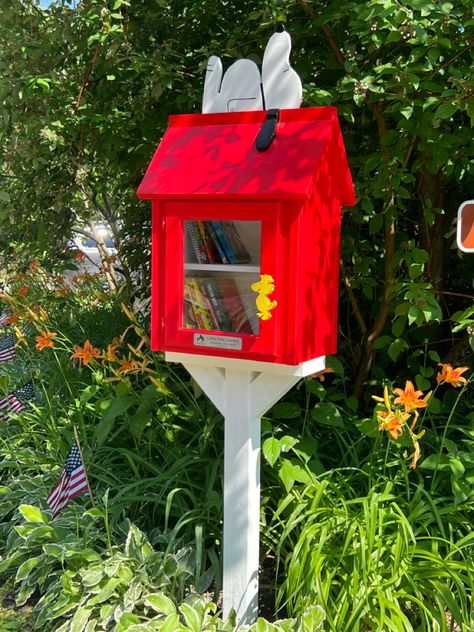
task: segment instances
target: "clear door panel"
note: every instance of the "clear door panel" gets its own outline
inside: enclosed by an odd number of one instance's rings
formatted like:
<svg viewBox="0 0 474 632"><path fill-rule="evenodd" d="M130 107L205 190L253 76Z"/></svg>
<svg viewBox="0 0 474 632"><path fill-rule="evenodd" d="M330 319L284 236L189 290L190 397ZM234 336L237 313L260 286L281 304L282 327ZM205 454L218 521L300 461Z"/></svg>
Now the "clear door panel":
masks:
<svg viewBox="0 0 474 632"><path fill-rule="evenodd" d="M259 280L261 255L261 221L199 220L189 219L184 221L183 232L185 238L183 327L200 330L255 335L259 333L259 320L256 315L255 294L250 288L251 284Z"/></svg>

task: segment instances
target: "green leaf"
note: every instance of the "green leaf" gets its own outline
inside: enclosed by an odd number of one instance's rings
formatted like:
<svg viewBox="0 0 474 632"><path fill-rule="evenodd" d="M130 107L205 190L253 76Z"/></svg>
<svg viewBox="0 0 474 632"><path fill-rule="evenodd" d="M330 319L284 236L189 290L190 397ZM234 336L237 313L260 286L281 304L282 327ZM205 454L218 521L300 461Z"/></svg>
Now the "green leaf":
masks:
<svg viewBox="0 0 474 632"><path fill-rule="evenodd" d="M323 609L320 605L314 605L305 609L301 616L299 620L299 632L316 632L322 629L323 624L326 618L326 615Z"/></svg>
<svg viewBox="0 0 474 632"><path fill-rule="evenodd" d="M109 422L113 420L127 411L133 403L135 399L133 396L123 396L125 397L115 398L111 402L103 412L103 419L105 423Z"/></svg>
<svg viewBox="0 0 474 632"><path fill-rule="evenodd" d="M92 606L101 603L108 600L114 593L117 587L122 583L120 579L115 578L111 577L107 582L101 589L88 603Z"/></svg>
<svg viewBox="0 0 474 632"><path fill-rule="evenodd" d="M202 632L202 618L196 610L186 603L182 603L179 608L182 615L188 628L193 632Z"/></svg>
<svg viewBox="0 0 474 632"><path fill-rule="evenodd" d="M421 462L419 467L423 469L432 470L450 470L450 459L447 455L443 454L434 454L430 455Z"/></svg>
<svg viewBox="0 0 474 632"><path fill-rule="evenodd" d="M158 613L168 615L172 615L176 613L176 608L173 602L170 598L165 595L161 593L151 593L144 597L144 601L145 605L151 608Z"/></svg>
<svg viewBox="0 0 474 632"><path fill-rule="evenodd" d="M376 339L373 345L374 349L382 349L388 346L392 341L392 337L388 335L383 335Z"/></svg>
<svg viewBox="0 0 474 632"><path fill-rule="evenodd" d="M289 419L301 417L302 413L301 406L297 403L289 402L282 402L275 405L272 410L274 419Z"/></svg>
<svg viewBox="0 0 474 632"><path fill-rule="evenodd" d="M10 202L10 197L8 193L4 191L0 190L0 201L6 202Z"/></svg>
<svg viewBox="0 0 474 632"><path fill-rule="evenodd" d="M159 627L160 632L176 632L181 631L184 629L181 625L179 620L179 616L176 612L175 614L171 614L167 616L160 628Z"/></svg>
<svg viewBox="0 0 474 632"><path fill-rule="evenodd" d="M284 460L280 468L279 472L279 476L288 494L290 492L295 482L294 472L293 471L293 467L290 461Z"/></svg>
<svg viewBox="0 0 474 632"><path fill-rule="evenodd" d="M36 567L39 563L43 561L43 558L39 557L35 557L28 560L22 563L18 569L15 578L15 582L19 582L27 577L32 569Z"/></svg>
<svg viewBox="0 0 474 632"><path fill-rule="evenodd" d="M279 440L274 437L270 437L264 441L262 448L263 453L265 458L272 467L278 459L281 451L280 446Z"/></svg>
<svg viewBox="0 0 474 632"><path fill-rule="evenodd" d="M449 461L449 464L455 478L457 480L461 479L464 476L465 472L465 468L462 462L458 458L452 457L451 457Z"/></svg>
<svg viewBox="0 0 474 632"><path fill-rule="evenodd" d="M317 404L316 404L311 413L312 419L317 422L325 425L343 428L345 427L340 411L334 404L327 402L322 402Z"/></svg>
<svg viewBox="0 0 474 632"><path fill-rule="evenodd" d="M408 320L409 326L416 322L422 312L421 312L420 308L416 305L410 305L410 307L408 313Z"/></svg>
<svg viewBox="0 0 474 632"><path fill-rule="evenodd" d="M333 371L333 372L339 375L343 375L344 374L344 370L342 362L336 357L336 356L332 355L326 357L326 368L334 370Z"/></svg>
<svg viewBox="0 0 474 632"><path fill-rule="evenodd" d="M408 349L408 344L405 339L400 338L396 338L391 344L387 351L388 355L392 361L396 361L399 356L404 350Z"/></svg>
<svg viewBox="0 0 474 632"><path fill-rule="evenodd" d="M47 523L48 519L46 515L38 508L30 505L20 505L18 509L22 515L28 522L41 523Z"/></svg>
<svg viewBox="0 0 474 632"><path fill-rule="evenodd" d="M379 431L377 423L375 422L373 418L367 418L356 421L356 425L360 432L364 435L373 438L377 437L380 431Z"/></svg>
<svg viewBox="0 0 474 632"><path fill-rule="evenodd" d="M438 107L434 115L434 119L445 119L449 118L459 109L458 105L451 102L445 102Z"/></svg>
<svg viewBox="0 0 474 632"><path fill-rule="evenodd" d="M75 612L70 624L69 628L70 632L83 632L92 612L91 608L85 606L81 606Z"/></svg>

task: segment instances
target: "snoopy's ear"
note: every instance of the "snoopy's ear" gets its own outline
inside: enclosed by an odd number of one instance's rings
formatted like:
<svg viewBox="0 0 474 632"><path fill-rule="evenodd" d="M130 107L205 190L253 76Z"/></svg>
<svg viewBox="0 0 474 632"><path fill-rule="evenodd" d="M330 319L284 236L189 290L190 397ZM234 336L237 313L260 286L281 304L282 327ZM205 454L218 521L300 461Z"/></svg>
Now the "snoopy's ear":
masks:
<svg viewBox="0 0 474 632"><path fill-rule="evenodd" d="M262 110L263 106L261 92L261 75L258 67L252 60L246 59L239 59L230 66L226 71L223 78L221 88L221 94L225 101L225 111L232 112Z"/></svg>
<svg viewBox="0 0 474 632"><path fill-rule="evenodd" d="M221 98L220 93L223 71L221 59L217 56L211 56L208 61L206 72L203 95L202 113L207 113L221 111Z"/></svg>
<svg viewBox="0 0 474 632"><path fill-rule="evenodd" d="M297 73L291 68L289 58L291 50L291 39L289 34L283 30L272 35L265 49L262 66L262 80L265 105L265 109L278 108L296 108L300 107L302 98L302 86L301 81Z"/></svg>

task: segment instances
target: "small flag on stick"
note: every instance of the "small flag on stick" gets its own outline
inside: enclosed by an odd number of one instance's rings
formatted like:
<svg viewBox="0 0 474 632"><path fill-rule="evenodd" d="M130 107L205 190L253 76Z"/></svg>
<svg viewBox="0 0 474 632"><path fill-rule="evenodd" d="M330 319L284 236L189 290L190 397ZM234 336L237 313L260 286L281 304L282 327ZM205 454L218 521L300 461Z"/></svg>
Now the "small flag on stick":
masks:
<svg viewBox="0 0 474 632"><path fill-rule="evenodd" d="M0 363L5 362L14 358L16 354L15 345L15 339L13 334L10 334L1 338L0 339Z"/></svg>
<svg viewBox="0 0 474 632"><path fill-rule="evenodd" d="M75 440L69 455L66 460L63 472L59 481L47 498L47 503L55 519L67 506L70 500L89 489L87 477L77 442Z"/></svg>
<svg viewBox="0 0 474 632"><path fill-rule="evenodd" d="M11 413L19 413L26 409L26 405L34 401L35 399L35 392L33 382L31 381L23 386L13 391L4 397L0 399L0 420L7 421Z"/></svg>
<svg viewBox="0 0 474 632"><path fill-rule="evenodd" d="M7 324L11 316L11 312L8 310L3 310L0 314L0 326Z"/></svg>

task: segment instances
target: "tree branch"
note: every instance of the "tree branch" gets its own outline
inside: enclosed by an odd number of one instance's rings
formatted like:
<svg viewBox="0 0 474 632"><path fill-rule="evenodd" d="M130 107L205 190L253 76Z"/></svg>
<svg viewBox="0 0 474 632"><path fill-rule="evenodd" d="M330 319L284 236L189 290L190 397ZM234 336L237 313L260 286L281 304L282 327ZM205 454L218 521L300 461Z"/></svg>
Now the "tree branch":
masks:
<svg viewBox="0 0 474 632"><path fill-rule="evenodd" d="M323 24L321 28L326 39L340 66L344 68L345 64L344 56L343 55L335 40L329 27L327 24ZM307 0L298 0L299 3L308 14L311 18L316 19L317 15L313 8L308 4Z"/></svg>

